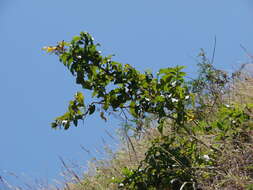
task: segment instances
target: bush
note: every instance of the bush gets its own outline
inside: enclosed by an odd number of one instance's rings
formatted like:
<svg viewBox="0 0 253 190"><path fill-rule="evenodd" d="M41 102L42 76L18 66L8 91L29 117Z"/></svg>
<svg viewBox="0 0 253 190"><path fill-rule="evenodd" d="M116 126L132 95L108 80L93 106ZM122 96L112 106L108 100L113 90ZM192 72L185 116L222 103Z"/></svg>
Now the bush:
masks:
<svg viewBox="0 0 253 190"><path fill-rule="evenodd" d="M81 32L80 36L75 36L70 43L60 42L57 46L44 48L49 52L55 53L76 79L76 83L81 85L83 89L91 91L94 101L87 104L84 103L84 95L78 91L69 105L66 113L55 120L52 124L53 128L63 128L67 130L73 123L76 127L79 121L99 110L102 119L107 120L107 114L114 112L122 116L128 126L135 126L126 133L127 141L132 147L128 151L135 155L135 162L123 164L119 164L125 161L121 154L126 155L124 150L122 154L116 153L114 158L105 165L105 160L96 165L97 169L95 175L89 175L81 182L76 185L66 186L71 189L121 189L146 190L161 189L167 190L198 189L240 189L251 188L253 179L252 132L252 116L253 106L247 101L238 103L238 95L234 94L240 85L240 79L236 80L225 72L215 68L202 49L200 54L199 75L196 80L186 81L181 67L160 69L156 75L151 72L141 73L131 66L112 61L112 56L103 57L90 34ZM145 125L145 121L155 121L152 127ZM154 131L155 135L148 139L150 131ZM145 148L140 149L140 144L146 144ZM118 172L112 172L116 167ZM139 152L135 150L143 150Z"/></svg>

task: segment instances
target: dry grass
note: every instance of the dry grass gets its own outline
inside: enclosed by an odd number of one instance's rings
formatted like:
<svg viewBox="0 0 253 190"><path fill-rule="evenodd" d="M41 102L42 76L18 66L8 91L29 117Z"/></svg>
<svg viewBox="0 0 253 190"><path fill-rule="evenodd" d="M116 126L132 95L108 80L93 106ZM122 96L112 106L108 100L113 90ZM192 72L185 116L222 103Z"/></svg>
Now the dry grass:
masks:
<svg viewBox="0 0 253 190"><path fill-rule="evenodd" d="M217 161L217 164L214 172L210 172L210 176L207 180L203 180L201 186L203 190L212 190L216 189L229 190L245 190L248 185L253 184L253 147L252 143L245 143L243 147L235 149L235 147L228 145L225 146L222 154Z"/></svg>
<svg viewBox="0 0 253 190"><path fill-rule="evenodd" d="M121 172L124 167L132 168L133 169L137 168L141 160L143 160L146 151L150 145L151 139L154 139L158 135L158 131L154 128L150 128L144 133L140 139L135 138L131 138L131 142L134 147L134 151L131 147L128 142L121 144L122 147L115 153L109 153L111 154L106 156L111 158L107 160L97 160L95 159L89 163L89 167L88 171L84 175L82 181L80 181L72 174L72 183L66 183L64 190L114 190L118 189L117 184L113 183L114 179L121 178L123 177Z"/></svg>
<svg viewBox="0 0 253 190"><path fill-rule="evenodd" d="M241 79L234 79L231 92L230 94L231 96L231 101L237 103L242 104L253 103L253 78L245 77Z"/></svg>

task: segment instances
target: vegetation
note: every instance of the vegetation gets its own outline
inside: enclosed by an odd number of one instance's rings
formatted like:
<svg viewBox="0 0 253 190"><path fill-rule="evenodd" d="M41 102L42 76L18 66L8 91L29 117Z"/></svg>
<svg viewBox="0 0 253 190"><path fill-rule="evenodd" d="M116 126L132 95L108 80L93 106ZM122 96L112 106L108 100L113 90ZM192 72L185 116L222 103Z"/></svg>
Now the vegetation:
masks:
<svg viewBox="0 0 253 190"><path fill-rule="evenodd" d="M231 75L223 71L216 69L202 49L199 55L199 74L197 78L189 81L185 79L186 74L182 70L182 66L161 69L155 74L149 71L142 73L128 64L124 65L112 60L113 55L103 56L98 49L100 45L96 44L89 33L81 32L79 36L75 36L70 43L63 41L54 46L50 46L43 49L58 56L60 60L76 79L76 83L92 93L92 101L86 102L82 92L77 92L71 101L65 114L56 118L52 125L54 129L61 128L68 130L72 125L77 126L80 120L84 120L86 116L99 112L101 119L106 121L111 113L117 114L124 120L121 147L115 152L109 151L109 160L93 160L90 164L89 170L82 176L78 175L62 161L70 178L63 188L65 190L112 190L116 189L129 190L200 190L223 189L234 190L253 189L253 107L251 94L253 83L253 78L244 78L235 73Z"/></svg>
<svg viewBox="0 0 253 190"><path fill-rule="evenodd" d="M185 73L181 70L185 67L180 67L160 69L155 75L149 71L141 73L128 64L124 65L112 60L112 55L103 57L90 34L82 32L79 36L75 36L70 43L60 42L56 47L46 47L45 50L59 56L60 60L70 71L75 78L77 83L84 89L92 92L93 101L85 105L84 96L81 92L77 92L69 105L66 113L55 120L52 124L53 128L63 128L67 130L72 124L77 126L79 120L83 120L87 116L99 111L102 119L107 120L107 115L113 112L124 118L125 123L123 127L127 131L125 135L127 140L123 142L123 147L112 155L111 159L93 162L93 168L95 172L85 174L83 179L76 176L77 181L67 183L65 189L75 190L88 189L86 190L109 189L150 190L157 189L171 190L223 189L253 189L253 150L252 143L253 125L252 114L253 110L252 97L241 88L246 85L246 90L252 86L252 80L247 78L247 81L234 75L230 77L226 72L216 69L203 50L199 55L199 76L195 80L185 81Z"/></svg>

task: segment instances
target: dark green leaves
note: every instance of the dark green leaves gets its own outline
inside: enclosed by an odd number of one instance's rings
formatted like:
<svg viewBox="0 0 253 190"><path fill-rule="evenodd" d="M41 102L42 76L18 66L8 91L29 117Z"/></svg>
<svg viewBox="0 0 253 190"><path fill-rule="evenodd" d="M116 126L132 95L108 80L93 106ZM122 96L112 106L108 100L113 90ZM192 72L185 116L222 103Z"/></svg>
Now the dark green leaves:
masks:
<svg viewBox="0 0 253 190"><path fill-rule="evenodd" d="M92 115L95 111L95 107L96 109L95 105L90 105L89 108L89 114Z"/></svg>
<svg viewBox="0 0 253 190"><path fill-rule="evenodd" d="M96 101L91 103L85 113L81 107L84 108L83 95L78 92L75 96L75 100L70 102L70 105L66 114L56 119L56 121L51 125L55 128L58 126L63 126L66 130L72 122L76 126L79 119L83 119L87 114L91 115L95 112L96 107L102 111L107 111L111 108L114 112L128 110L131 116L135 118L139 117L142 118L149 114L157 114L161 118L167 116L184 109L185 100L184 99L188 92L187 88L183 86L184 80L184 72L180 71L185 67L166 68L159 71L156 79L151 71L147 71L143 74L128 64L124 65L120 63L111 60L112 56L103 57L98 49L99 44L94 44L94 41L90 34L86 32L81 32L79 36L75 36L70 43L65 43L64 51L54 53L59 56L60 60L70 71L76 78L76 83L80 85L83 89L91 91L93 97ZM177 118L177 120L181 120L185 117Z"/></svg>

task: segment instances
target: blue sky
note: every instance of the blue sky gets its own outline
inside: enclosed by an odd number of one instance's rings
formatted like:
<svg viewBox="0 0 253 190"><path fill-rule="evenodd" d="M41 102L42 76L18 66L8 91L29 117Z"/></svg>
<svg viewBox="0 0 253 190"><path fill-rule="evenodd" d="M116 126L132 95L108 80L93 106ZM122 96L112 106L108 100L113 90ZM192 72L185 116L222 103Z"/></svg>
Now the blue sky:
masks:
<svg viewBox="0 0 253 190"><path fill-rule="evenodd" d="M115 60L132 65L141 70L150 69L155 71L162 67L181 65L187 66L186 70L192 77L196 72L196 64L195 59L201 47L211 54L215 35L217 39L217 45L215 63L219 68L233 71L248 59L240 47L241 43L251 52L253 52L253 4L248 0L214 0L210 1L196 0L189 1L183 0L172 1L164 0L130 0L126 1L112 0L103 1L99 0L75 0L71 1L55 0L36 1L32 0L0 0L0 52L1 57L0 82L1 87L0 100L1 107L0 112L1 123L0 142L1 147L0 166L0 175L7 171L14 172L19 175L23 173L31 177L47 179L58 179L61 166L59 156L84 165L90 157L81 150L80 144L90 150L101 149L104 138L109 144L113 141L105 134L105 129L112 131L120 124L113 119L105 123L96 116L88 119L77 128L72 128L67 131L50 129L50 122L57 116L63 113L76 90L80 90L70 73L59 63L56 56L46 54L40 49L46 45L54 45L57 41L68 40L81 31L89 31L102 46L104 54L116 54Z"/></svg>

